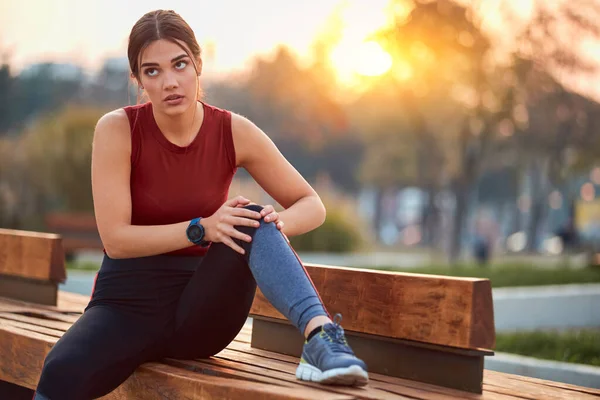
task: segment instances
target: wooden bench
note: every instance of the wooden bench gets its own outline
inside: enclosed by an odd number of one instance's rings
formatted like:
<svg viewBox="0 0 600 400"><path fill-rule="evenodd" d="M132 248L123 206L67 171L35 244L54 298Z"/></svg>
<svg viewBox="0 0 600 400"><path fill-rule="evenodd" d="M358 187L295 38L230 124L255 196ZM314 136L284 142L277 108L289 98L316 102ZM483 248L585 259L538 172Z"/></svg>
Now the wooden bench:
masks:
<svg viewBox="0 0 600 400"><path fill-rule="evenodd" d="M60 235L0 229L0 296L30 301L42 304L57 305L58 284L66 280L64 255L62 248Z"/></svg>
<svg viewBox="0 0 600 400"><path fill-rule="evenodd" d="M47 213L44 218L46 226L49 232L59 234L62 238L62 245L67 259L72 259L76 251L85 250L102 250L103 246L98 231L94 215L89 213L59 212Z"/></svg>
<svg viewBox="0 0 600 400"><path fill-rule="evenodd" d="M297 355L302 339L258 292L251 312L254 317L227 348L210 359L184 360L167 359L141 365L129 379L103 399L415 399L500 399L504 400L552 398L585 399L600 399L600 391L586 388L498 373L483 370L481 360L493 343L493 319L488 281L405 274L398 274L309 265L307 269L330 311L343 313L346 332L357 353L369 363L371 380L366 388L333 387L297 381L294 374L298 359ZM55 304L38 304L34 295L26 301L0 296L0 399L30 399L39 378L44 358L54 344L81 315L90 297L58 291ZM0 238L0 272L21 270L21 275L48 276L47 281L54 282L53 274L42 274L38 271L63 271L55 260L62 254L55 235L2 231ZM481 378L480 394L443 386L457 386L452 379L464 382L469 390ZM25 252L41 239L47 244L34 253ZM28 259L27 254L36 254L36 258ZM456 378L445 380L443 374ZM426 367L437 371L429 374ZM436 384L422 382L440 380Z"/></svg>
<svg viewBox="0 0 600 400"><path fill-rule="evenodd" d="M495 344L495 333L491 285L488 279L452 277L376 271L315 265L305 265L327 309L333 314L340 312L343 316L343 324L349 343L358 355L364 359L371 371L392 376L411 379L481 394L483 380L484 356L492 355ZM254 319L251 346L262 349L300 357L304 339L291 324L267 301L259 290L251 310L251 315Z"/></svg>

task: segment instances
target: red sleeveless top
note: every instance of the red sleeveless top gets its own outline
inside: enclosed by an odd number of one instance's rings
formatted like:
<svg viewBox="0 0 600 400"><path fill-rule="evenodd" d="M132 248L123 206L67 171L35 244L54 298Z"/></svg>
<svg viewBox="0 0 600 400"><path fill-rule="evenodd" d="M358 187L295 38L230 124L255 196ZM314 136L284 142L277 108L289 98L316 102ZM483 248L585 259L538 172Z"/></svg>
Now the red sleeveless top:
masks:
<svg viewBox="0 0 600 400"><path fill-rule="evenodd" d="M155 121L152 111L152 103L124 107L130 123L132 144L130 185L132 206L131 225L160 225L177 223L199 217L210 217L228 198L229 188L237 168L231 126L231 113L227 111L203 103L204 117L200 130L191 144L186 147L181 147L171 142L163 135ZM169 253L175 255L204 255L208 249L190 244L189 247Z"/></svg>

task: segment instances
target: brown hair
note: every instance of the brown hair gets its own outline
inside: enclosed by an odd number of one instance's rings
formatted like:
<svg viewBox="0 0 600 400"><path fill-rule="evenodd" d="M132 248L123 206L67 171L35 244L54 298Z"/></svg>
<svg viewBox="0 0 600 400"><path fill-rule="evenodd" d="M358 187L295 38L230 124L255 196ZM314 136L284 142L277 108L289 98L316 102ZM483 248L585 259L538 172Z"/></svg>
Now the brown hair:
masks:
<svg viewBox="0 0 600 400"><path fill-rule="evenodd" d="M148 45L154 41L161 39L168 40L176 44L184 50L192 60L197 73L200 73L199 67L196 63L201 63L201 50L194 33L192 29L180 15L171 10L155 10L145 14L136 22L131 31L128 44L128 55L129 63L132 75L139 81L139 69L141 54ZM179 41L184 42L188 47L192 54L182 45Z"/></svg>

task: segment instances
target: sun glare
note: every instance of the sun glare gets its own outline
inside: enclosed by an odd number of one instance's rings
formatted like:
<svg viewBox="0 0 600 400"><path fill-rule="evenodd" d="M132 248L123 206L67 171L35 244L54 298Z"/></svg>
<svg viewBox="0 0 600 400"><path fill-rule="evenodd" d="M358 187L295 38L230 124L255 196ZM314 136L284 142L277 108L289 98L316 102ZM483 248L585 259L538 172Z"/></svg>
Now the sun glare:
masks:
<svg viewBox="0 0 600 400"><path fill-rule="evenodd" d="M365 80L361 78L379 76L387 72L392 66L392 57L382 48L380 44L370 38L372 34L386 25L390 22L390 13L388 0L372 0L368 4L354 0L346 0L343 6L337 11L342 24L341 36L334 45L329 55L330 62L335 71L339 82L345 85L352 87L359 85Z"/></svg>
<svg viewBox="0 0 600 400"><path fill-rule="evenodd" d="M392 64L392 58L377 42L371 41L353 43L350 41L342 41L332 52L330 56L331 61L337 72L341 80L346 81L352 79L353 75L357 74L365 76L378 76L383 74L391 68Z"/></svg>

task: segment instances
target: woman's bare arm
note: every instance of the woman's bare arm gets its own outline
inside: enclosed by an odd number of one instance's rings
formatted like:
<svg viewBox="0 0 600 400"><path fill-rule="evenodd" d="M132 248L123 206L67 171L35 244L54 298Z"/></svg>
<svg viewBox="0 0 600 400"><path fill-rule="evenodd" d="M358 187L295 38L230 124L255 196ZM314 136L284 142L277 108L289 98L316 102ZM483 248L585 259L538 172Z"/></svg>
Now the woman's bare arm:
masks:
<svg viewBox="0 0 600 400"><path fill-rule="evenodd" d="M92 188L97 226L107 255L112 258L128 258L154 255L181 249L191 245L185 233L189 220L174 224L155 226L131 226L132 205L130 192L131 150L131 137L128 119L124 111L120 109L104 115L97 124L94 136L92 154Z"/></svg>
<svg viewBox="0 0 600 400"><path fill-rule="evenodd" d="M244 117L232 113L232 125L237 165L246 169L260 186L276 201L286 210L279 213L280 219L284 222L283 233L290 237L306 233L322 225L326 217L326 210L318 194L302 176L285 158L267 135L253 123Z"/></svg>

